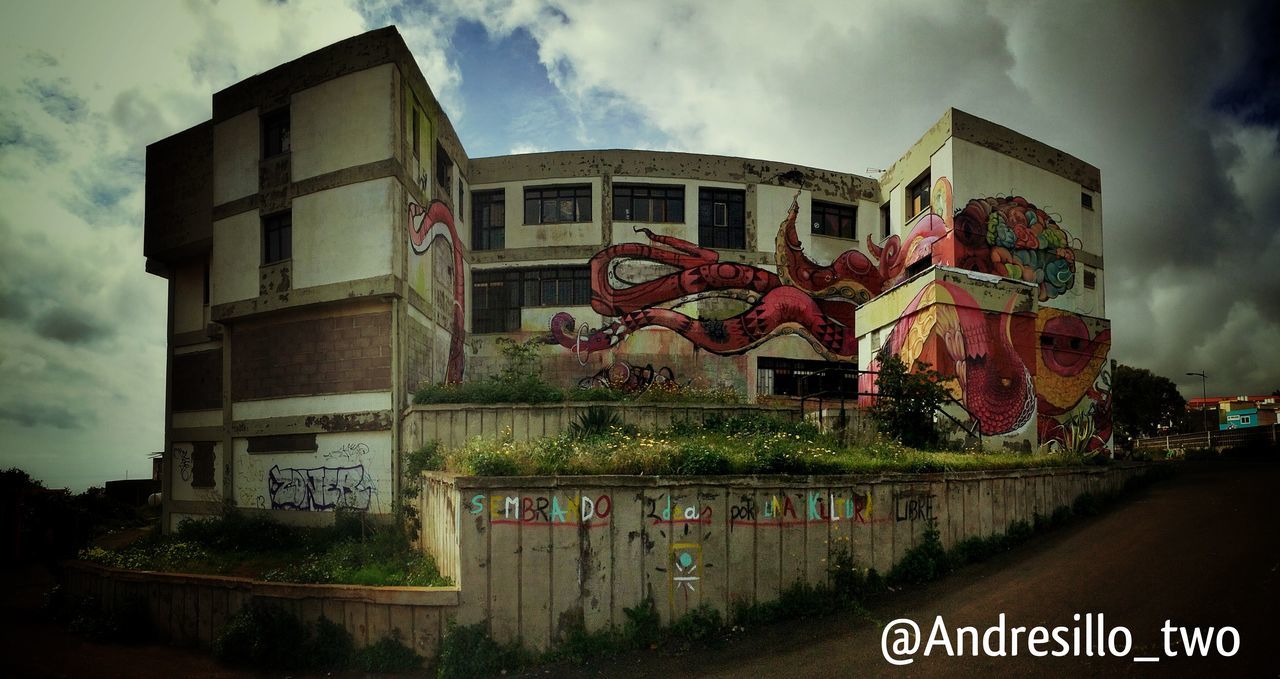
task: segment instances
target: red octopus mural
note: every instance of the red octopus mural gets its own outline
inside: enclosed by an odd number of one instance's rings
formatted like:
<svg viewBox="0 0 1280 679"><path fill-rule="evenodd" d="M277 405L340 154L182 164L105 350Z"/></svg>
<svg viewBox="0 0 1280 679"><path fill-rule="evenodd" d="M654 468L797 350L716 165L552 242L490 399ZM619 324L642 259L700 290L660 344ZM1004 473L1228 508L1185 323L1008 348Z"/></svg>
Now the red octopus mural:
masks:
<svg viewBox="0 0 1280 679"><path fill-rule="evenodd" d="M436 238L443 238L449 245L452 251L454 268L454 300L453 323L446 377L446 383L461 383L465 364L465 289L463 260L460 241L458 237L451 212L446 204L434 199L426 208L410 200L408 207L408 232L413 252L418 255L424 254Z"/></svg>

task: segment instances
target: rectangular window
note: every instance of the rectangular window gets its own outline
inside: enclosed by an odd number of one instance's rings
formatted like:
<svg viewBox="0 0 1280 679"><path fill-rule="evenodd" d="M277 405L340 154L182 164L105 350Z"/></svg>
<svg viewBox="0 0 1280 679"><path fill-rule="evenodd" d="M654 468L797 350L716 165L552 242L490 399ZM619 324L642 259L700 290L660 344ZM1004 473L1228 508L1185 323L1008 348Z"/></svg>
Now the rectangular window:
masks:
<svg viewBox="0 0 1280 679"><path fill-rule="evenodd" d="M1086 269L1083 276L1084 286L1087 289L1094 289L1096 285L1096 274L1093 270Z"/></svg>
<svg viewBox="0 0 1280 679"><path fill-rule="evenodd" d="M563 223L578 223L591 221L591 206L592 194L590 185L573 185L571 186L547 186L526 188L524 194L525 206L524 223L528 225Z"/></svg>
<svg viewBox="0 0 1280 679"><path fill-rule="evenodd" d="M890 204L886 202L880 208L881 234L881 239L888 238L891 232Z"/></svg>
<svg viewBox="0 0 1280 679"><path fill-rule="evenodd" d="M457 181L457 208L455 212L459 219L461 220L465 219L465 200L466 196L464 186L460 176Z"/></svg>
<svg viewBox="0 0 1280 679"><path fill-rule="evenodd" d="M929 208L930 196L930 177L927 172L908 187L908 218L912 218Z"/></svg>
<svg viewBox="0 0 1280 679"><path fill-rule="evenodd" d="M203 305L208 306L210 303L210 262L207 256L203 263L203 277L202 281L203 289Z"/></svg>
<svg viewBox="0 0 1280 679"><path fill-rule="evenodd" d="M271 264L291 258L291 210L262 217L262 265Z"/></svg>
<svg viewBox="0 0 1280 679"><path fill-rule="evenodd" d="M769 357L758 357L757 362L757 394L763 396L803 396L820 392L837 396L855 397L857 393L857 369L849 364L843 363Z"/></svg>
<svg viewBox="0 0 1280 679"><path fill-rule="evenodd" d="M856 206L838 204L819 201L814 200L812 204L812 233L816 234L849 239L856 239Z"/></svg>
<svg viewBox="0 0 1280 679"><path fill-rule="evenodd" d="M722 189L702 187L699 191L699 246L711 248L746 249L745 221L745 192L741 190Z"/></svg>
<svg viewBox="0 0 1280 679"><path fill-rule="evenodd" d="M684 211L684 186L659 186L643 184L614 184L613 216L614 220L657 223L681 223L685 222Z"/></svg>
<svg viewBox="0 0 1280 679"><path fill-rule="evenodd" d="M436 150L436 174L437 182L441 188L445 189L446 197L452 185L452 173L453 165L449 156L441 144L437 143Z"/></svg>
<svg viewBox="0 0 1280 679"><path fill-rule="evenodd" d="M263 115L261 119L262 149L262 158L269 158L290 151L290 112L287 106Z"/></svg>
<svg viewBox="0 0 1280 679"><path fill-rule="evenodd" d="M1082 191L1081 196L1081 204L1083 208L1093 209L1093 199L1091 195Z"/></svg>
<svg viewBox="0 0 1280 679"><path fill-rule="evenodd" d="M420 159L420 143L421 138L420 121L420 116L416 106L412 110L412 135L413 155L415 159Z"/></svg>
<svg viewBox="0 0 1280 679"><path fill-rule="evenodd" d="M216 486L215 474L216 468L215 463L214 442L197 442L192 444L191 488L212 488Z"/></svg>
<svg viewBox="0 0 1280 679"><path fill-rule="evenodd" d="M526 307L555 307L584 306L590 304L590 269L584 266L572 266L517 270L507 269L474 271L472 288L473 304L472 333L519 332L521 310Z"/></svg>
<svg viewBox="0 0 1280 679"><path fill-rule="evenodd" d="M505 190L500 189L488 191L475 191L472 196L472 249L477 250L496 250L505 248Z"/></svg>

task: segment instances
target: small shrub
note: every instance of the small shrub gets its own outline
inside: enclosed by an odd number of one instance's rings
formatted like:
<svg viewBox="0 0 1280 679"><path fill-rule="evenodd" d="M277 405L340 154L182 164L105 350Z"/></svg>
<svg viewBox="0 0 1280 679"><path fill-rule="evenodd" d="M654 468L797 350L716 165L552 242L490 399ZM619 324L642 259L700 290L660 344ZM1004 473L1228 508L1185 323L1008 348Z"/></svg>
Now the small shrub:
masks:
<svg viewBox="0 0 1280 679"><path fill-rule="evenodd" d="M1092 493L1083 493L1075 498L1072 504L1072 511L1074 515L1084 517L1097 515L1101 511L1102 505L1101 499L1096 495Z"/></svg>
<svg viewBox="0 0 1280 679"><path fill-rule="evenodd" d="M652 598L646 598L634 607L624 609L626 620L623 627L623 638L630 647L640 649L649 648L657 644L661 637L661 622Z"/></svg>
<svg viewBox="0 0 1280 679"><path fill-rule="evenodd" d="M683 443L678 450L678 454L674 461L674 472L681 475L716 475L728 473L730 469L730 461L726 454L697 441Z"/></svg>
<svg viewBox="0 0 1280 679"><path fill-rule="evenodd" d="M578 415L574 422L570 424L569 432L570 438L579 439L602 436L609 433L611 429L621 427L622 419L615 410L601 406L590 406Z"/></svg>
<svg viewBox="0 0 1280 679"><path fill-rule="evenodd" d="M397 637L389 636L355 652L352 664L357 668L367 672L383 673L396 672L407 672L420 668L424 659L402 643Z"/></svg>
<svg viewBox="0 0 1280 679"><path fill-rule="evenodd" d="M417 479L423 471L436 471L444 469L445 458L443 448L438 440L432 440L425 443L420 447L407 455L405 460L406 474L411 478Z"/></svg>
<svg viewBox="0 0 1280 679"><path fill-rule="evenodd" d="M438 676L446 679L495 676L504 670L515 667L519 659L514 649L501 646L488 635L482 622L468 626L451 625L441 643L438 665Z"/></svg>
<svg viewBox="0 0 1280 679"><path fill-rule="evenodd" d="M719 633L723 626L723 620L721 614L718 610L704 604L698 607L688 611L685 615L675 621L671 627L671 634L676 637L691 641L701 641L709 639Z"/></svg>
<svg viewBox="0 0 1280 679"><path fill-rule="evenodd" d="M922 362L918 362L914 371L910 371L898 357L887 352L881 352L879 372L877 378L877 400L869 411L881 432L909 446L929 448L936 446L940 435L934 419L935 411L950 398L940 374Z"/></svg>
<svg viewBox="0 0 1280 679"><path fill-rule="evenodd" d="M218 659L231 666L270 669L292 669L309 661L305 653L289 653L287 649L302 649L308 646L310 633L306 625L290 614L277 607L254 600L231 617L213 643L213 652Z"/></svg>
<svg viewBox="0 0 1280 679"><path fill-rule="evenodd" d="M940 541L940 534L935 521L931 521L923 536L923 541L906 552L901 560L891 570L888 576L889 581L896 584L916 585L933 581L950 571L950 560Z"/></svg>
<svg viewBox="0 0 1280 679"><path fill-rule="evenodd" d="M492 450L481 450L475 452L468 460L469 472L474 475L485 476L514 476L520 473L519 467L515 461L500 451Z"/></svg>
<svg viewBox="0 0 1280 679"><path fill-rule="evenodd" d="M344 627L322 616L316 620L314 636L310 639L307 648L308 664L313 667L334 670L347 669L351 664L355 650L353 637Z"/></svg>

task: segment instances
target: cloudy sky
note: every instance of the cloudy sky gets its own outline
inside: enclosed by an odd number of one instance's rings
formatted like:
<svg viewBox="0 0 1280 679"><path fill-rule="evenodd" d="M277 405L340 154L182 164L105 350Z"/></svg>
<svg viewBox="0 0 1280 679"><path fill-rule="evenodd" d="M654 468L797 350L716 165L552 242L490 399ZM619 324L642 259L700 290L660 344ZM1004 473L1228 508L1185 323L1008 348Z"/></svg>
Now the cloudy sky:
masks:
<svg viewBox="0 0 1280 679"><path fill-rule="evenodd" d="M1189 398L1201 389L1188 370L1206 370L1211 394L1268 393L1280 387L1280 239L1271 207L1280 207L1280 162L1276 49L1268 31L1280 23L1273 3L924 1L654 2L500 0L405 3L393 1L3 2L0 23L0 467L21 466L52 485L79 488L108 479L149 474L148 453L163 447L165 282L144 272L142 240L145 145L210 118L212 92L336 40L396 23L472 156L582 148L645 148L758 157L858 173L887 166L951 105L998 122L1100 166L1103 178L1108 315L1113 319L1114 358L1173 378Z"/></svg>

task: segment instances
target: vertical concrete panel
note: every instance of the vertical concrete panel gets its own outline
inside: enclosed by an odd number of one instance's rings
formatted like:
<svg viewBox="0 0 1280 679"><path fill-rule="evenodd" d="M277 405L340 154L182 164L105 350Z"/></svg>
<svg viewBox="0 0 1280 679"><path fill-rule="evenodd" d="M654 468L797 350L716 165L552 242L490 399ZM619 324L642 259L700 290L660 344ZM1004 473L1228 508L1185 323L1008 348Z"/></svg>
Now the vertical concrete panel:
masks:
<svg viewBox="0 0 1280 679"><path fill-rule="evenodd" d="M980 535L980 483L977 479L966 478L963 482L964 500L964 538Z"/></svg>
<svg viewBox="0 0 1280 679"><path fill-rule="evenodd" d="M384 604L368 604L366 612L367 628L367 637L370 644L375 643L389 635L391 627L389 606Z"/></svg>
<svg viewBox="0 0 1280 679"><path fill-rule="evenodd" d="M755 529L755 563L756 602L766 602L776 600L781 589L782 573L782 547L780 522L784 519L781 512L785 489L764 489L755 490L755 500L759 513L757 525Z"/></svg>
<svg viewBox="0 0 1280 679"><path fill-rule="evenodd" d="M832 519L831 508L833 495L830 488L810 486L805 494L805 569L804 580L812 585L827 585L828 579Z"/></svg>
<svg viewBox="0 0 1280 679"><path fill-rule="evenodd" d="M584 617L582 591L586 565L582 558L582 540L578 526L572 523L555 522L551 529L553 548L551 559L551 580L550 584L552 636L553 643L557 642L573 628L582 624ZM560 503L561 510L565 509L564 497L571 491L563 492L554 490L548 491L548 498Z"/></svg>
<svg viewBox="0 0 1280 679"><path fill-rule="evenodd" d="M993 531L993 482L989 479L982 479L979 485L979 527L980 535L985 536L991 535Z"/></svg>
<svg viewBox="0 0 1280 679"><path fill-rule="evenodd" d="M996 534L1004 533L1007 526L1007 516L1006 483L1004 478L991 479L992 528L992 532Z"/></svg>
<svg viewBox="0 0 1280 679"><path fill-rule="evenodd" d="M584 520L579 531L583 545L584 579L582 586L582 598L584 609L584 624L588 631L606 630L613 624L613 595L615 527L614 522L613 495L610 488L589 488L580 493L591 500L595 512L600 512L605 501L601 498L608 498L608 516L602 517L597 516ZM579 514L585 515L580 505Z"/></svg>
<svg viewBox="0 0 1280 679"><path fill-rule="evenodd" d="M182 638L185 643L198 644L200 640L199 633L199 626L200 612L198 587L185 584L182 588L183 592L182 627Z"/></svg>
<svg viewBox="0 0 1280 679"><path fill-rule="evenodd" d="M519 511L512 515L506 512L506 497L518 497L515 490L488 490L484 515L489 525L489 574L488 587L491 636L500 643L514 642L519 636L522 610L521 593L521 535L523 527L519 522Z"/></svg>
<svg viewBox="0 0 1280 679"><path fill-rule="evenodd" d="M232 590L228 592L227 611L229 616L237 614L242 609L246 602L246 597L243 591L237 590ZM171 588L165 588L168 592L171 598L172 592Z"/></svg>
<svg viewBox="0 0 1280 679"><path fill-rule="evenodd" d="M228 595L227 589L220 587L214 587L211 592L211 626L212 638L215 639L219 636L226 624L229 616L227 611Z"/></svg>
<svg viewBox="0 0 1280 679"><path fill-rule="evenodd" d="M198 637L202 647L211 644L214 632L212 610L213 594L210 587L201 586L197 588L198 606Z"/></svg>
<svg viewBox="0 0 1280 679"><path fill-rule="evenodd" d="M367 607L364 602L356 601L343 601L344 626L351 634L357 647L363 647L371 643L368 634Z"/></svg>
<svg viewBox="0 0 1280 679"><path fill-rule="evenodd" d="M944 548L948 548L949 514L945 483L939 481L928 484L928 492L931 497L931 503L932 521L939 533L939 539L943 544ZM923 535L922 531L918 535Z"/></svg>
<svg viewBox="0 0 1280 679"><path fill-rule="evenodd" d="M460 593L457 620L460 625L468 625L488 620L489 614L489 538L490 532L487 518L483 512L472 514L470 509L464 510L459 507L460 518L458 522L459 558L458 572ZM460 492L467 497L466 506L472 507L469 498L482 492L474 489L465 489Z"/></svg>
<svg viewBox="0 0 1280 679"><path fill-rule="evenodd" d="M847 524L850 535L850 549L855 564L862 569L874 567L873 549L874 550L873 540L875 520L886 512L886 508L876 507L870 486L856 486L849 489L849 501L854 503L850 517Z"/></svg>
<svg viewBox="0 0 1280 679"><path fill-rule="evenodd" d="M701 525L703 572L701 579L701 603L715 608L729 614L728 598L730 569L729 556L729 512L730 498L727 486L717 486L702 487L703 497L703 506L711 510L711 524Z"/></svg>
<svg viewBox="0 0 1280 679"><path fill-rule="evenodd" d="M167 640L169 628L169 614L168 595L170 588L166 585L151 583L148 587L148 610L153 629L162 640ZM78 584L82 582L83 574L72 572L72 582ZM72 592L81 592L81 589L73 588Z"/></svg>
<svg viewBox="0 0 1280 679"><path fill-rule="evenodd" d="M440 608L425 606L413 606L412 611L412 635L410 645L415 652L424 657L431 658L436 654L441 638L443 622Z"/></svg>
<svg viewBox="0 0 1280 679"><path fill-rule="evenodd" d="M676 517L682 517L683 488L668 486L659 486L645 491L646 519L648 523L649 549L646 555L645 589L653 594L660 619L664 625L670 624L683 610L675 611L676 600L671 579L671 547L673 543L673 533L684 525Z"/></svg>
<svg viewBox="0 0 1280 679"><path fill-rule="evenodd" d="M520 587L522 606L520 621L520 635L525 645L534 650L544 650L551 645L551 609L552 527L545 523L530 523L521 525Z"/></svg>
<svg viewBox="0 0 1280 679"><path fill-rule="evenodd" d="M780 524L781 558L781 586L783 590L797 583L805 581L807 552L806 539L806 507L807 495L804 489L783 488L781 492L785 494L783 520Z"/></svg>
<svg viewBox="0 0 1280 679"><path fill-rule="evenodd" d="M843 552L852 553L851 530L853 523L852 500L851 489L847 487L833 487L827 489L827 499L828 511L827 532L828 546L826 558L826 563L829 568L834 565L837 556ZM830 578L828 574L828 583Z"/></svg>
<svg viewBox="0 0 1280 679"><path fill-rule="evenodd" d="M730 487L725 494L728 508L725 525L725 537L727 545L727 600L732 611L732 602L742 602L747 605L754 603L756 592L755 578L756 564L756 538L759 507L752 488Z"/></svg>
<svg viewBox="0 0 1280 679"><path fill-rule="evenodd" d="M614 547L611 555L612 591L612 620L621 626L627 619L624 609L637 607L645 597L644 580L650 566L645 562L646 552L647 529L643 520L645 514L643 492L629 487L617 487L610 490L613 504L610 517L611 529L614 535Z"/></svg>
<svg viewBox="0 0 1280 679"><path fill-rule="evenodd" d="M513 419L512 426L513 440L518 441L530 440L530 413L528 408L512 408L512 415Z"/></svg>
<svg viewBox="0 0 1280 679"><path fill-rule="evenodd" d="M871 485L871 492L876 518L872 523L872 565L882 574L887 573L894 564L895 547L894 542L895 521L894 496L894 483L876 483Z"/></svg>
<svg viewBox="0 0 1280 679"><path fill-rule="evenodd" d="M321 599L313 598L309 598L298 601L298 614L300 619L307 624L315 624L323 615L322 608L323 604Z"/></svg>
<svg viewBox="0 0 1280 679"><path fill-rule="evenodd" d="M413 607L405 605L394 605L389 607L390 625L391 634L397 639L411 648L414 648Z"/></svg>

